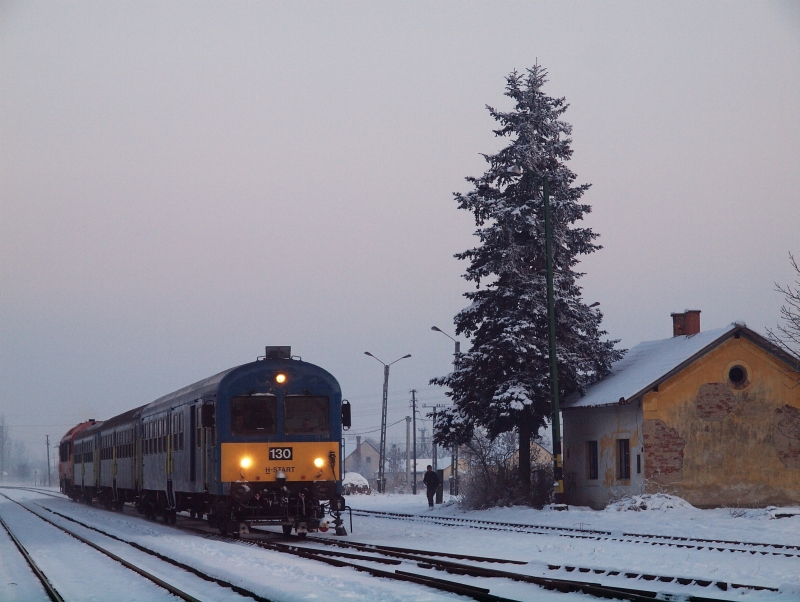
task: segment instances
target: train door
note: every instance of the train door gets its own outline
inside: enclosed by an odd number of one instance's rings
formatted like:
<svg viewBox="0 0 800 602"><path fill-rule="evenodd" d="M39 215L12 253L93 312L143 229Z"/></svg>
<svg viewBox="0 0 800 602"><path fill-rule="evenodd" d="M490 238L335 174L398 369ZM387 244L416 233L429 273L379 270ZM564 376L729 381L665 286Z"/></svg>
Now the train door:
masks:
<svg viewBox="0 0 800 602"><path fill-rule="evenodd" d="M133 489L137 496L140 489L141 477L141 446L140 442L141 436L141 422L136 419L132 431L132 472L131 476Z"/></svg>
<svg viewBox="0 0 800 602"><path fill-rule="evenodd" d="M197 431L197 419L198 405L194 405L190 407L189 415L190 419L189 432L189 480L192 484L192 490L196 491L197 459L197 449L199 441Z"/></svg>
<svg viewBox="0 0 800 602"><path fill-rule="evenodd" d="M173 488L173 469L174 463L173 459L175 448L174 428L176 421L176 414L172 411L168 411L165 416L164 421L164 426L166 433L166 444L165 467L166 483L167 505L170 509L175 507L175 502Z"/></svg>
<svg viewBox="0 0 800 602"><path fill-rule="evenodd" d="M207 448L208 446L206 429L203 428L202 415L203 404L201 403L195 406L196 412L196 445L195 449L197 456L198 480L201 485L201 490L208 491L207 464Z"/></svg>
<svg viewBox="0 0 800 602"><path fill-rule="evenodd" d="M115 429L110 435L111 439L111 456L112 464L111 468L112 490L112 498L114 501L118 501L117 486L117 474L118 470L117 465L117 461L118 453L117 455L118 445L122 439L122 431L118 433Z"/></svg>
<svg viewBox="0 0 800 602"><path fill-rule="evenodd" d="M93 462L93 466L94 484L95 492L99 491L100 484L101 466L100 451L102 446L101 443L101 436L98 434L93 437L93 452L92 456Z"/></svg>
<svg viewBox="0 0 800 602"><path fill-rule="evenodd" d="M206 401L197 406L197 430L199 434L199 439L198 443L200 455L200 473L204 491L209 491L209 481L211 457L211 450L215 443L215 427L214 404L212 401Z"/></svg>
<svg viewBox="0 0 800 602"><path fill-rule="evenodd" d="M85 472L84 468L83 459L83 448L84 444L82 440L80 443L76 443L75 446L78 448L76 452L74 452L78 454L78 458L75 462L75 477L73 480L77 486L80 482L81 490L83 492L83 473ZM77 465L80 464L80 467Z"/></svg>

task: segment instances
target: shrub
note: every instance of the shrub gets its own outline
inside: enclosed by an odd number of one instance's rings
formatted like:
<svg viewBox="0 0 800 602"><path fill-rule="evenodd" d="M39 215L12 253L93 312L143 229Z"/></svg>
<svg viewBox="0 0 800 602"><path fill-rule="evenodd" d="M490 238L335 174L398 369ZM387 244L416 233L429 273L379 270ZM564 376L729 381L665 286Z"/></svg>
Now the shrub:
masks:
<svg viewBox="0 0 800 602"><path fill-rule="evenodd" d="M482 433L476 433L471 442L460 448L469 465L469 470L462 480L462 507L469 509L481 509L500 506L524 505L540 508L551 502L553 490L553 465L547 462L533 462L532 467L530 488L520 483L517 459L517 441L514 433L504 433L492 441Z"/></svg>

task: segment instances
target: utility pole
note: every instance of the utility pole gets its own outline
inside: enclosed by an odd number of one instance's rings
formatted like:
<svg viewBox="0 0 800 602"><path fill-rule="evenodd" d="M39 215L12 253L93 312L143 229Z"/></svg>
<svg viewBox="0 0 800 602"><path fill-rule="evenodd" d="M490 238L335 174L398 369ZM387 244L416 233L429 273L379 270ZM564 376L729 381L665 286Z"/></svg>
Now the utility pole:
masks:
<svg viewBox="0 0 800 602"><path fill-rule="evenodd" d="M406 447L407 451L406 456L407 456L406 479L406 485L408 486L410 483L411 459L410 440L410 433L411 417L406 416Z"/></svg>
<svg viewBox="0 0 800 602"><path fill-rule="evenodd" d="M564 504L564 487L562 457L559 409L557 361L556 340L556 325L555 318L553 272L552 235L549 196L549 184L548 177L544 175L543 184L543 199L545 218L546 255L547 263L547 292L549 335L549 343L551 387L552 432L553 440L554 475L555 484L554 491L554 502L558 504Z"/></svg>
<svg viewBox="0 0 800 602"><path fill-rule="evenodd" d="M417 492L417 457L416 434L416 397L415 399L416 389L411 389L412 399L413 440L413 455L414 459L413 470L413 482L412 491L415 496Z"/></svg>
<svg viewBox="0 0 800 602"><path fill-rule="evenodd" d="M388 393L389 365L384 365L384 381L383 386L382 409L379 458L378 491L385 494L385 486L386 436L387 421L388 401Z"/></svg>
<svg viewBox="0 0 800 602"><path fill-rule="evenodd" d="M431 413L433 421L432 432L435 438L436 426L437 409L447 407L445 404L434 404L429 406L423 403L423 407L428 407L432 408L432 413ZM432 449L432 467L435 472L438 468L438 450L433 438L431 439Z"/></svg>
<svg viewBox="0 0 800 602"><path fill-rule="evenodd" d="M432 467L435 473L438 469L438 451L437 446L433 437L432 440ZM436 409L435 405L432 414L432 432L435 437L436 427Z"/></svg>
<svg viewBox="0 0 800 602"><path fill-rule="evenodd" d="M458 494L458 446L456 443L451 450L451 465L450 488L450 494L454 495ZM441 333L451 340L454 344L453 371L457 372L459 367L460 349L460 342L458 341L436 326L432 326L431 330ZM434 426L434 433L435 431L435 424Z"/></svg>
<svg viewBox="0 0 800 602"><path fill-rule="evenodd" d="M385 470L386 454L385 450L386 442L387 415L388 401L388 389L389 369L391 365L403 359L410 358L410 353L388 364L386 364L369 352L363 352L382 364L384 368L384 376L382 406L381 432L379 456L378 479L377 485L379 493L385 493Z"/></svg>
<svg viewBox="0 0 800 602"><path fill-rule="evenodd" d="M48 478L47 477L48 487L52 486L51 485L51 473L50 456L50 452L49 435L46 435L47 458Z"/></svg>

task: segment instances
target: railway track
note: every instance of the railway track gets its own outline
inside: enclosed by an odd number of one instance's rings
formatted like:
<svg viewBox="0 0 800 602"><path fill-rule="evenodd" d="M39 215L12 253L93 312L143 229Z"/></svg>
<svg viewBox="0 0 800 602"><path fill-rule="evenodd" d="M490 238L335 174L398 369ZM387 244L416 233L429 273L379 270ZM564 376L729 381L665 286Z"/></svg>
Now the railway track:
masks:
<svg viewBox="0 0 800 602"><path fill-rule="evenodd" d="M581 575L580 579L534 576L495 568L488 565L525 565L523 561L401 548L314 537L302 540L293 537L293 543L243 539L212 534L197 528L183 527L208 538L234 542L301 557L339 567L348 567L379 577L411 582L483 601L502 601L511 599L491 593L491 589L472 583L434 577L433 572L444 572L474 581L484 578L527 583L553 591L592 595L607 599L630 600L636 602L656 599L708 602L720 599L688 594L687 587L696 586L725 591L730 589L744 591L775 590L767 587L675 576L653 575L566 565L548 565L550 570ZM455 526L464 523L485 523L487 528L509 529L532 533L539 528L541 533L617 540L608 532L507 523L369 511L353 511L368 516L380 516L402 520L420 519ZM174 564L181 565L165 557L51 509L39 506L44 510ZM602 584L592 580L601 577L605 579L626 578L639 583L646 582L650 587L630 587ZM405 571L402 565L413 565L424 573ZM658 537L624 533L623 537ZM664 587L681 591L665 594ZM683 538L662 538L676 540L679 544ZM254 595L249 595L255 600L264 600ZM313 545L335 549L319 549ZM191 567L181 566L187 570L194 571ZM253 592L239 592L247 595ZM765 546L771 544L751 544Z"/></svg>
<svg viewBox="0 0 800 602"><path fill-rule="evenodd" d="M492 594L490 589L461 581L436 578L429 571L437 571L469 578L501 579L506 581L527 583L551 591L590 595L606 599L625 600L640 602L658 600L679 600L687 602L723 602L716 598L688 594L684 592L671 593L658 590L604 585L600 583L583 580L548 578L501 570L487 566L499 564L514 565L524 565L529 563L522 561L374 545L354 542L333 541L313 537L293 543L272 543L253 541L239 542L295 555L340 567L347 566L376 576L410 581L484 601L511 600L505 597ZM373 564L399 566L405 564L411 564L430 573L415 573L398 569L391 571ZM338 548L348 548L361 553L312 548L310 544L318 544ZM703 585L690 580L686 583L675 580L676 585ZM472 561L472 565L454 561L453 558Z"/></svg>
<svg viewBox="0 0 800 602"><path fill-rule="evenodd" d="M671 599L662 592L649 589L614 587L584 580L544 578L474 565L476 564L491 565L525 565L527 562L454 553L429 551L379 546L354 542L333 541L314 537L304 540L292 538L295 543L288 543L229 537L213 534L194 528L184 528L212 539L247 545L325 563L337 567L347 567L379 577L415 583L439 590L462 595L484 602L514 602L511 598L496 595L488 588L450 579L444 579L428 574L399 569L387 570L387 566L413 565L428 572L437 571L469 578L495 578L516 582L523 582L552 591L592 595L607 599L628 600L635 602L651 601L660 594L662 599ZM158 553L143 548L134 542L129 542L57 511L41 506L45 510L70 521L163 559ZM680 599L689 602L711 602L717 599L680 594ZM299 543L320 544L340 549L330 550L313 548ZM468 561L474 564L465 564L454 560ZM355 551L343 551L344 547Z"/></svg>
<svg viewBox="0 0 800 602"><path fill-rule="evenodd" d="M484 530L511 531L525 534L554 535L571 538L616 541L627 543L711 551L740 553L754 555L768 555L800 558L800 546L754 542L746 542L718 539L707 539L673 536L643 534L623 532L619 534L608 531L502 522L453 517L442 517L353 509L353 515L429 523L445 526L458 526Z"/></svg>
<svg viewBox="0 0 800 602"><path fill-rule="evenodd" d="M735 590L764 591L778 591L777 589L764 586L733 583L689 577L681 577L661 575L654 575L621 570L601 569L564 565L556 565L550 564L547 569L554 570L562 570L569 573L588 574L609 577L617 577L683 586L697 586L705 588L716 588L722 591ZM424 563L426 557L454 558L489 563L499 563L524 565L529 563L521 561L470 556L458 554L407 549L352 542L334 541L314 537L310 541L330 546L353 548L366 552L373 552ZM632 592L639 592L645 595L655 594L649 590L631 589Z"/></svg>
<svg viewBox="0 0 800 602"><path fill-rule="evenodd" d="M48 598L53 602L63 602L63 599L47 577L35 562L30 554L3 519L0 516L0 524L6 532L21 554L28 565L43 587Z"/></svg>
<svg viewBox="0 0 800 602"><path fill-rule="evenodd" d="M39 513L7 495L0 493L1 496L12 502L51 526L76 539L148 580L182 600L189 602L201 602L195 596L169 583L105 548ZM190 566L174 560L138 544L124 540L102 530L42 506L40 508L92 531L99 533L110 539L127 544L139 551L154 557L174 567L180 568L203 580L231 590L240 596L250 598L259 602L270 602L267 598L225 581L209 575ZM64 601L49 579L35 563L31 556L5 522L0 519L3 526L45 588L50 599L55 602Z"/></svg>

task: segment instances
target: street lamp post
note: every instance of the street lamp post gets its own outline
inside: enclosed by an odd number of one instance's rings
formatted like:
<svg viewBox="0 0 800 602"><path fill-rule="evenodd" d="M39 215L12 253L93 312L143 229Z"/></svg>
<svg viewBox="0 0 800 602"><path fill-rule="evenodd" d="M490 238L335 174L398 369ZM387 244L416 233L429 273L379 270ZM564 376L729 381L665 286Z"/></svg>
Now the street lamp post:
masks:
<svg viewBox="0 0 800 602"><path fill-rule="evenodd" d="M391 365L398 362L403 359L410 358L410 353L388 364L384 363L370 352L364 352L364 354L369 356L381 363L384 367L384 377L382 407L381 430L379 455L378 490L381 494L385 492L385 484L384 467L386 455L385 452L386 441L388 390L389 369Z"/></svg>
<svg viewBox="0 0 800 602"><path fill-rule="evenodd" d="M458 476L458 445L454 445L452 450L451 459L451 495L457 495L459 491ZM454 342L454 351L453 368L454 372L458 369L460 352L460 342L456 340L436 326L432 326L431 330L442 333Z"/></svg>

